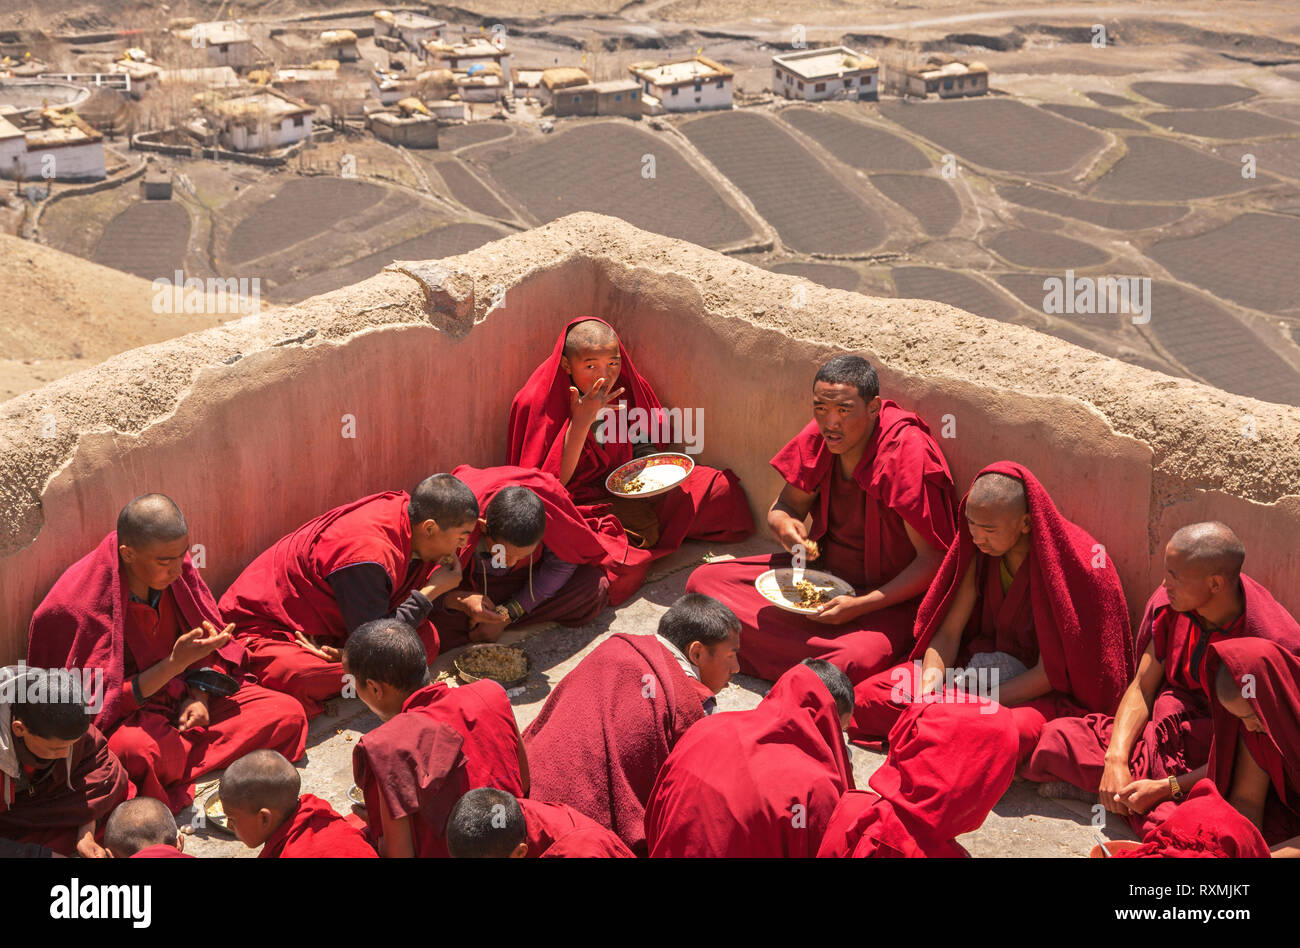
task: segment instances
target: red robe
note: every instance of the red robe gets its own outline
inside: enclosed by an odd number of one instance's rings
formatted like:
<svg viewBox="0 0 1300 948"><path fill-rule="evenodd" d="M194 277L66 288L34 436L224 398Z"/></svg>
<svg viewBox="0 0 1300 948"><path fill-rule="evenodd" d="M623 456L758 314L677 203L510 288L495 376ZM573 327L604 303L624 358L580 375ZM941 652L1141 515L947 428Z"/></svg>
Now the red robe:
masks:
<svg viewBox="0 0 1300 948"><path fill-rule="evenodd" d="M976 830L1009 787L1014 775L1018 742L1017 729L1010 710L995 704L981 707L964 703L911 704L901 713L889 735L890 749L885 763L868 779L872 790L847 791L833 814L818 852L819 857L933 858L969 856L955 837Z"/></svg>
<svg viewBox="0 0 1300 948"><path fill-rule="evenodd" d="M1272 641L1293 654L1300 654L1300 624L1257 582L1243 573L1241 579L1245 611L1227 630L1214 630L1207 636L1188 614L1174 612L1163 587L1157 589L1148 603L1139 631L1136 654L1142 656L1149 642L1164 666L1165 682L1156 695L1151 717L1131 753L1130 769L1134 779L1164 779L1185 774L1207 763L1213 731L1210 708L1215 680L1206 673L1212 645L1223 641L1248 637ZM1047 723L1023 774L1029 779L1041 782L1063 780L1088 791L1097 791L1104 769L1104 758L1115 723L1111 715L1098 713L1081 718L1063 718ZM1176 804L1166 800L1146 814L1134 814L1128 822L1141 835L1168 818Z"/></svg>
<svg viewBox="0 0 1300 948"><path fill-rule="evenodd" d="M1270 858L1269 846L1257 828L1222 797L1211 779L1203 779L1195 784L1185 801L1175 807L1168 818L1149 830L1140 846L1115 853L1115 858Z"/></svg>
<svg viewBox="0 0 1300 948"><path fill-rule="evenodd" d="M837 803L845 791L854 788L853 775L834 700L814 671L800 664L782 675L756 709L716 714L696 723L678 742L660 770L646 809L646 834L650 857L810 857L815 855Z"/></svg>
<svg viewBox="0 0 1300 948"><path fill-rule="evenodd" d="M157 844L140 850L128 858L196 858L191 855L178 850L174 844Z"/></svg>
<svg viewBox="0 0 1300 948"><path fill-rule="evenodd" d="M809 537L818 541L821 557L808 565L842 575L861 594L895 578L917 555L904 525L911 525L934 549L947 549L955 536L953 481L939 446L920 417L885 399L875 429L850 483L840 477L838 459L828 451L816 423L811 421L770 463L795 488L816 494ZM687 581L687 591L708 594L728 604L742 622L741 670L770 681L807 657L824 658L841 667L855 684L895 663L910 648L918 604L914 601L872 612L840 625L826 625L770 605L753 587L754 580L765 570L790 566L789 554L750 557L698 567Z"/></svg>
<svg viewBox="0 0 1300 948"><path fill-rule="evenodd" d="M430 684L411 694L403 705L402 713L419 715L450 726L462 737L468 788L491 787L509 792L517 797L525 796L519 759L521 741L510 701L502 687L494 681L484 680L453 688L444 683Z"/></svg>
<svg viewBox="0 0 1300 948"><path fill-rule="evenodd" d="M561 803L547 803L525 798L519 800L526 821L528 850L525 858L633 858L634 854L617 836L608 829L574 809Z"/></svg>
<svg viewBox="0 0 1300 948"><path fill-rule="evenodd" d="M960 530L918 611L915 643L907 662L866 679L855 688L855 716L848 735L858 743L884 738L906 705L895 685L904 684L908 695L919 687L919 664L945 617L972 562L976 563L977 600L963 633L954 666L964 669L974 653L1006 652L1032 670L1042 658L1051 691L1012 710L1019 731L1021 760L1029 757L1047 720L1096 712L1113 714L1135 668L1127 605L1116 569L1091 535L1062 516L1044 488L1027 468L1012 462L997 462L979 472L1004 474L1024 482L1031 524L1031 550L1006 593L1002 590L999 561L978 551L968 530ZM965 524L967 499L963 497L957 521Z"/></svg>
<svg viewBox="0 0 1300 948"><path fill-rule="evenodd" d="M646 855L645 807L661 765L682 735L705 716L703 704L713 695L702 683L686 675L677 661L653 635L631 635L619 633L604 641L554 687L541 711L523 735L530 762L532 799L568 805L613 831L635 854Z"/></svg>
<svg viewBox="0 0 1300 948"><path fill-rule="evenodd" d="M634 591L642 583L650 561L675 551L687 538L715 542L735 542L753 533L753 517L738 478L729 470L720 471L698 463L677 489L644 502L652 507L661 529L658 541L651 549L630 548L625 563L624 584L611 592L611 599ZM572 326L590 317L572 320L562 331L549 358L539 365L513 400L508 426L508 463L560 476L565 434L568 430L571 377L560 366L565 337ZM573 476L565 487L585 517L599 521L613 512L604 482L610 472L633 458L633 444L613 439L602 446L595 438L598 423L589 432ZM652 412L662 407L650 384L636 369L620 339L620 373L616 386L626 389L621 398L629 408Z"/></svg>
<svg viewBox="0 0 1300 948"><path fill-rule="evenodd" d="M109 747L121 761L138 793L161 800L176 812L191 803L194 779L225 766L254 749L273 748L292 761L302 757L308 728L300 707L287 697L259 686L248 672L245 652L237 641L195 662L188 671L210 666L241 681L239 692L229 698L209 697L209 725L182 733L175 728L176 713L189 692L180 674L139 706L132 691L131 678L169 656L176 638L207 620L219 629L225 624L208 588L186 553L180 577L161 593L157 612L145 604L132 602L126 576L121 570L116 532L112 532L91 552L64 572L33 615L29 633L28 660L32 666L104 669L103 705L95 722L109 737Z"/></svg>
<svg viewBox="0 0 1300 948"><path fill-rule="evenodd" d="M258 858L377 858L377 854L360 831L335 811L329 803L311 794L302 794L298 806L266 840Z"/></svg>
<svg viewBox="0 0 1300 948"><path fill-rule="evenodd" d="M322 712L322 701L342 694L342 664L329 662L306 651L295 641L294 630L302 631L320 644L342 648L348 633L328 578L336 570L365 563L381 566L390 580L390 613L402 604L412 591L425 586L437 564L412 560L409 496L405 492L393 491L372 495L334 509L314 519L282 538L248 565L220 598L221 612L228 622L236 623L236 636L249 652L251 665L265 686L295 696L311 717ZM427 620L417 628L431 663L438 655L438 631Z"/></svg>

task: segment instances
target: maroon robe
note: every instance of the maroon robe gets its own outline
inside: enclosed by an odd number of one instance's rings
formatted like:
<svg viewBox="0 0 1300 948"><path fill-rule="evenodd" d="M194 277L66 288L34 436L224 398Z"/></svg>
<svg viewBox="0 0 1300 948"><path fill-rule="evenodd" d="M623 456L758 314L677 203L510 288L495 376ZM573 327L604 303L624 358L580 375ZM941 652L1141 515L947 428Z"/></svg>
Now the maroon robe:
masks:
<svg viewBox="0 0 1300 948"><path fill-rule="evenodd" d="M140 850L128 858L196 858L191 855L181 851L173 844L157 844Z"/></svg>
<svg viewBox="0 0 1300 948"><path fill-rule="evenodd" d="M633 858L634 854L613 832L574 809L561 803L547 803L525 798L518 801L525 816L528 849L525 858Z"/></svg>
<svg viewBox="0 0 1300 948"><path fill-rule="evenodd" d="M445 683L433 683L414 692L404 702L401 714L418 715L449 726L462 736L468 789L491 787L508 792L518 797L525 797L519 758L521 742L510 701L503 688L496 681L483 680L453 688Z"/></svg>
<svg viewBox="0 0 1300 948"><path fill-rule="evenodd" d="M1211 779L1202 779L1196 783L1185 800L1172 810L1169 817L1149 830L1140 846L1113 853L1115 858L1270 858L1269 847L1260 831L1222 797Z"/></svg>
<svg viewBox="0 0 1300 948"><path fill-rule="evenodd" d="M772 459L772 466L795 488L816 494L809 537L818 541L820 558L808 566L838 574L861 595L893 579L917 556L905 527L910 524L934 550L947 550L955 535L953 482L939 446L920 417L884 399L875 430L851 480L841 478L839 460L829 452L815 422L810 423ZM872 612L839 625L829 625L773 607L752 586L765 570L790 566L789 554L749 557L701 566L690 575L686 591L708 594L728 604L742 623L740 662L743 672L771 680L807 657L825 658L843 669L855 684L895 663L910 648L918 604L915 600Z"/></svg>
<svg viewBox="0 0 1300 948"><path fill-rule="evenodd" d="M362 832L337 813L329 803L311 794L302 794L297 807L266 840L258 858L377 858L377 854L366 840Z"/></svg>

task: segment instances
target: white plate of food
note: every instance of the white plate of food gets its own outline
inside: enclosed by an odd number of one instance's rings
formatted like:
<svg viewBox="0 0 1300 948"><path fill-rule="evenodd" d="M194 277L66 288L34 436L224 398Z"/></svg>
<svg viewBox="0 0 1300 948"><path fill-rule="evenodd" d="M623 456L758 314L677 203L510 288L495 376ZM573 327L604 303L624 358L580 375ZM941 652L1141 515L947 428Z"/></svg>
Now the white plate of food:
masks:
<svg viewBox="0 0 1300 948"><path fill-rule="evenodd" d="M606 478L605 487L611 494L621 497L646 498L661 495L676 487L693 471L694 462L688 455L666 452L649 455L627 462L616 469Z"/></svg>
<svg viewBox="0 0 1300 948"><path fill-rule="evenodd" d="M765 600L783 610L804 615L815 615L821 606L841 595L855 596L854 588L843 580L829 573L805 568L800 570L788 567L768 570L755 579L755 588ZM802 573L802 578L796 582L796 572Z"/></svg>

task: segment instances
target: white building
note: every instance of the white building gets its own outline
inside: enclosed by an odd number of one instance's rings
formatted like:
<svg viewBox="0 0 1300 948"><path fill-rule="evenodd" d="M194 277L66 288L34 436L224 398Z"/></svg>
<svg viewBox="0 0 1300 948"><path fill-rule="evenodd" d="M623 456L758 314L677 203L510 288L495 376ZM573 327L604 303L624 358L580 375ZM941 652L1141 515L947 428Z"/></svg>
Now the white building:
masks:
<svg viewBox="0 0 1300 948"><path fill-rule="evenodd" d="M159 82L163 87L186 85L200 86L206 89L235 87L241 84L234 70L228 66L215 66L164 70L159 76Z"/></svg>
<svg viewBox="0 0 1300 948"><path fill-rule="evenodd" d="M935 93L941 98L951 98L982 95L988 92L989 73L987 66L977 60L966 63L954 60L945 62L933 57L926 65L918 67L900 66L886 63L885 82L890 91L924 98Z"/></svg>
<svg viewBox="0 0 1300 948"><path fill-rule="evenodd" d="M446 21L410 12L394 13L384 10L374 12L375 36L392 36L413 52L420 53L424 43L439 39L447 25Z"/></svg>
<svg viewBox="0 0 1300 948"><path fill-rule="evenodd" d="M13 179L20 176L27 180L91 181L105 179L106 171L101 135L69 108L49 108L41 111L43 128L24 132L0 115L0 176Z"/></svg>
<svg viewBox="0 0 1300 948"><path fill-rule="evenodd" d="M202 22L181 33L182 38L188 40L193 47L206 49L209 66L247 67L254 58L251 36L242 24L230 21Z"/></svg>
<svg viewBox="0 0 1300 948"><path fill-rule="evenodd" d="M878 99L879 63L874 59L842 45L828 48L801 50L772 57L773 69L773 92L786 98L813 101L835 98L847 98L871 100Z"/></svg>
<svg viewBox="0 0 1300 948"><path fill-rule="evenodd" d="M437 41L424 42L423 47L429 59L429 65L433 68L446 68L458 72L473 71L474 67L493 65L499 68L501 77L510 77L510 52L503 46L499 47L492 42L477 39L468 43L445 43Z"/></svg>
<svg viewBox="0 0 1300 948"><path fill-rule="evenodd" d="M732 107L733 97L734 75L731 70L704 56L697 56L692 59L661 64L636 63L627 68L642 86L642 101L646 111L652 113L661 108L665 111L685 111L728 108Z"/></svg>
<svg viewBox="0 0 1300 948"><path fill-rule="evenodd" d="M215 130L220 146L236 151L253 152L284 148L311 135L313 109L305 103L271 89L260 89L240 94L216 94L206 97L203 107L209 126Z"/></svg>

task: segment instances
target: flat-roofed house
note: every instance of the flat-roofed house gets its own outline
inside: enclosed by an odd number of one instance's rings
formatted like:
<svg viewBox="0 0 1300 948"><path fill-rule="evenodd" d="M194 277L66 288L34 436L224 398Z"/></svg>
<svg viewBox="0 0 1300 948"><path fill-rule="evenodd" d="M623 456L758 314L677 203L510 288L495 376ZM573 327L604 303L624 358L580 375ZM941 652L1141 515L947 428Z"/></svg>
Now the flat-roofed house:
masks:
<svg viewBox="0 0 1300 948"><path fill-rule="evenodd" d="M342 63L359 61L358 37L354 31L346 29L322 31L318 37L319 42L326 50L329 57L337 60Z"/></svg>
<svg viewBox="0 0 1300 948"><path fill-rule="evenodd" d="M495 65L500 71L502 78L510 76L510 51L503 45L499 46L492 42L478 38L466 43L449 43L438 41L424 42L423 47L432 67L445 68L458 72L472 70L477 66Z"/></svg>
<svg viewBox="0 0 1300 948"><path fill-rule="evenodd" d="M446 21L413 12L401 11L395 13L384 10L374 12L375 33L376 37L391 37L399 41L404 47L420 56L424 55L423 44L429 41L439 39L447 25Z"/></svg>
<svg viewBox="0 0 1300 948"><path fill-rule="evenodd" d="M250 152L274 150L288 146L311 135L313 108L308 104L270 88L260 88L236 93L212 93L203 97L202 109L221 146L235 151Z"/></svg>
<svg viewBox="0 0 1300 948"><path fill-rule="evenodd" d="M603 81L566 87L557 91L552 100L555 117L579 115L618 115L640 119L642 112L640 97L640 83L633 79Z"/></svg>
<svg viewBox="0 0 1300 948"><path fill-rule="evenodd" d="M252 39L248 31L241 23L231 21L212 21L198 24L180 34L183 39L190 41L191 45L206 50L209 66L229 66L237 69L249 66L254 59Z"/></svg>
<svg viewBox="0 0 1300 948"><path fill-rule="evenodd" d="M106 171L101 134L88 124L70 107L52 107L41 110L41 125L39 129L19 130L5 118L0 117L0 175L9 178L22 177L27 180L89 181L105 179Z"/></svg>
<svg viewBox="0 0 1300 948"><path fill-rule="evenodd" d="M885 82L890 91L923 98L936 93L940 99L983 95L989 91L989 72L986 65L978 61L964 63L954 60L945 61L937 57L931 57L924 66L914 67L885 63Z"/></svg>
<svg viewBox="0 0 1300 948"><path fill-rule="evenodd" d="M634 63L627 68L642 86L641 100L646 111L655 112L659 106L665 111L684 111L729 108L733 105L734 72L726 67L700 54L691 59L664 63Z"/></svg>
<svg viewBox="0 0 1300 948"><path fill-rule="evenodd" d="M537 89L537 98L543 105L551 103L558 91L571 87L591 84L591 77L586 71L576 67L551 67L543 70L540 79Z"/></svg>
<svg viewBox="0 0 1300 948"><path fill-rule="evenodd" d="M878 100L879 64L877 60L844 46L804 50L773 56L773 92L786 98L814 101L836 98L849 98L867 100Z"/></svg>

